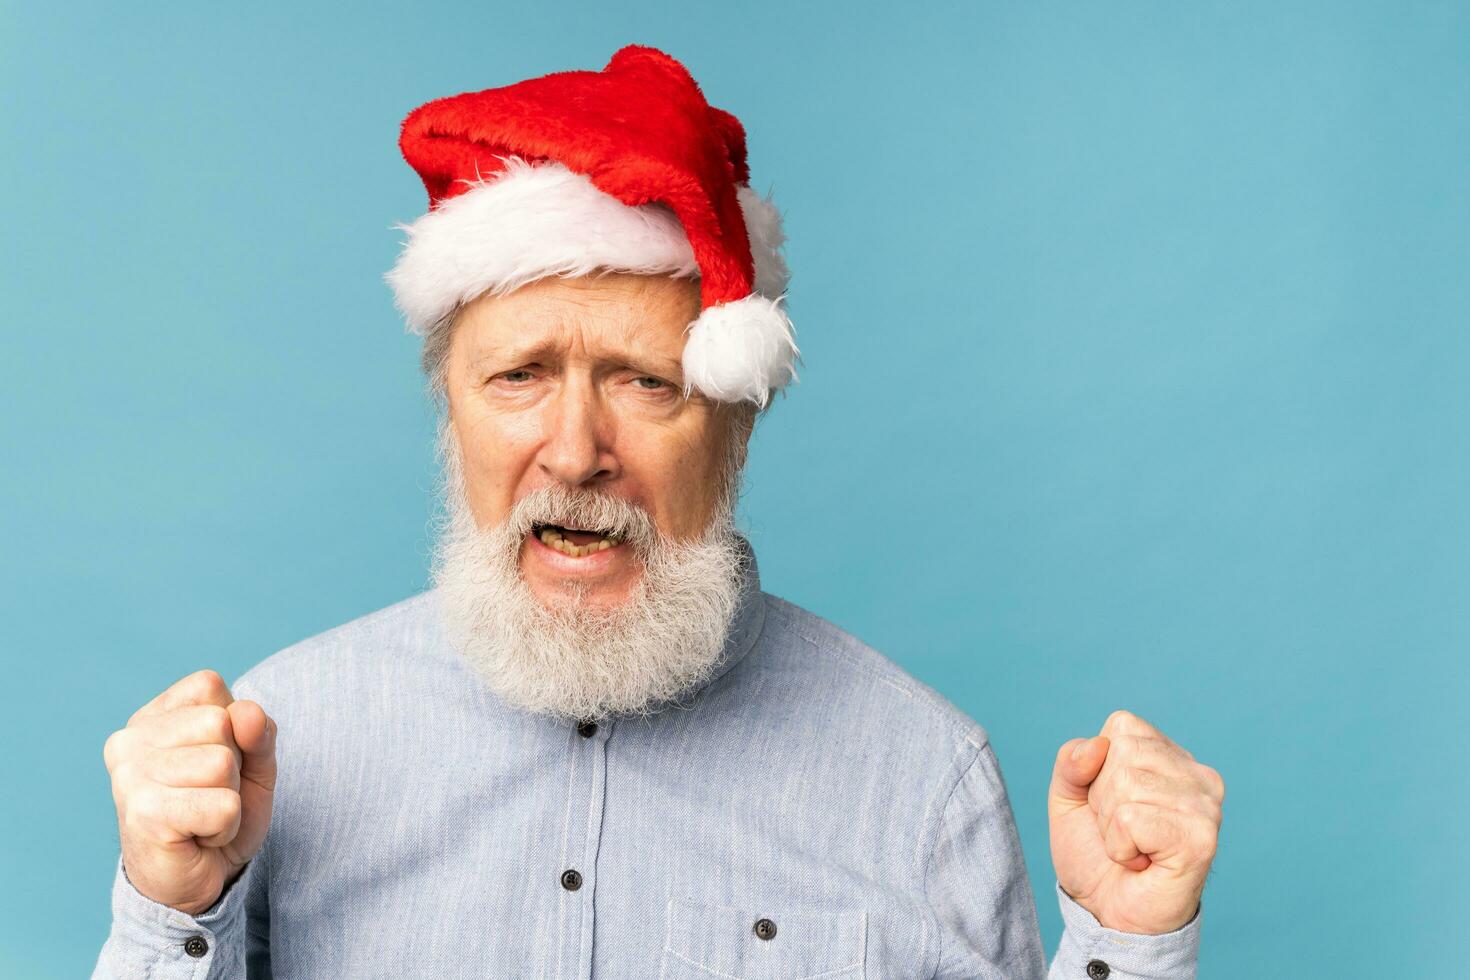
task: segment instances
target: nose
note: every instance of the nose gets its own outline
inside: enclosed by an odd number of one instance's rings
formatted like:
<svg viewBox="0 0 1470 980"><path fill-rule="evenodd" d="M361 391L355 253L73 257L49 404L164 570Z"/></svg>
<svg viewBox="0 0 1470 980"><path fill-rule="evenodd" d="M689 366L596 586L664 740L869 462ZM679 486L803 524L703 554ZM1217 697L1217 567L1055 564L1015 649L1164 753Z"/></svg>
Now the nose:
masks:
<svg viewBox="0 0 1470 980"><path fill-rule="evenodd" d="M555 396L543 417L544 435L538 463L544 473L566 485L574 487L603 482L617 475L617 462L611 451L610 429L612 422L593 386L570 379Z"/></svg>

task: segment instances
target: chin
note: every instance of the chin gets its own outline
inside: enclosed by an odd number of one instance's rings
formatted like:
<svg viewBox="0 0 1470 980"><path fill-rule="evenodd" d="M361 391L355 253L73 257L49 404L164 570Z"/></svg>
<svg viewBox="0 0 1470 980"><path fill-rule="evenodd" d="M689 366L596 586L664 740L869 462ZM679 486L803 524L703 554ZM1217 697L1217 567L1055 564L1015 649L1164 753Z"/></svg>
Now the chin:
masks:
<svg viewBox="0 0 1470 980"><path fill-rule="evenodd" d="M538 542L532 541L523 547L518 564L519 575L538 603L550 611L575 609L588 613L614 613L631 602L643 580L643 569L624 556L600 555L595 558L570 558L550 553ZM594 561L601 567L590 568Z"/></svg>
<svg viewBox="0 0 1470 980"><path fill-rule="evenodd" d="M572 577L553 577L545 580L527 579L528 588L538 604L549 611L572 609L591 614L616 614L630 604L636 584L631 585L623 583L589 584Z"/></svg>

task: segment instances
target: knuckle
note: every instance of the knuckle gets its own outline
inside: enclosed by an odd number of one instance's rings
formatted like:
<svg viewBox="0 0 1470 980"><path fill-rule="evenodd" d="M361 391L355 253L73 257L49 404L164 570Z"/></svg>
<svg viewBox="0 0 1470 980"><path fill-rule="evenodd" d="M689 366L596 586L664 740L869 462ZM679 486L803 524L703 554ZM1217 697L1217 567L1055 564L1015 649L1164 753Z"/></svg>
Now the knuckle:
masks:
<svg viewBox="0 0 1470 980"><path fill-rule="evenodd" d="M240 795L232 790L225 790L215 794L214 809L214 814L221 828L228 828L237 822L242 812L242 803Z"/></svg>
<svg viewBox="0 0 1470 980"><path fill-rule="evenodd" d="M235 754L229 747L221 744L204 746L203 776L213 784L228 784L236 777L238 772Z"/></svg>
<svg viewBox="0 0 1470 980"><path fill-rule="evenodd" d="M1194 855L1202 863L1211 862L1217 853L1218 841L1218 836L1213 826L1207 826L1196 832L1194 840Z"/></svg>
<svg viewBox="0 0 1470 980"><path fill-rule="evenodd" d="M232 729L229 715L226 709L217 705L199 705L201 721L206 737L216 742L225 743L231 740Z"/></svg>
<svg viewBox="0 0 1470 980"><path fill-rule="evenodd" d="M122 761L124 754L124 746L126 738L125 729L112 732L104 742L103 751L104 763L110 772Z"/></svg>
<svg viewBox="0 0 1470 980"><path fill-rule="evenodd" d="M1210 793L1222 802L1225 794L1225 783L1220 773L1215 769L1207 765L1200 765L1199 770Z"/></svg>
<svg viewBox="0 0 1470 980"><path fill-rule="evenodd" d="M217 833L228 827L236 814L230 801L233 792L228 789L210 787L190 789L182 798L182 805L188 812L191 824L198 829L196 833L205 832L210 834ZM238 796L234 797L238 804Z"/></svg>
<svg viewBox="0 0 1470 980"><path fill-rule="evenodd" d="M1135 768L1128 766L1119 766L1112 774L1112 787L1114 792L1125 798L1131 793L1138 788L1139 780L1139 771Z"/></svg>
<svg viewBox="0 0 1470 980"><path fill-rule="evenodd" d="M111 771L112 781L115 793L126 797L131 794L137 775L135 763L128 761L124 761L117 764Z"/></svg>
<svg viewBox="0 0 1470 980"><path fill-rule="evenodd" d="M1111 737L1110 759L1114 757L1113 753L1117 753L1116 758L1121 766L1142 758L1145 752L1145 741L1141 737L1130 734L1118 734Z"/></svg>
<svg viewBox="0 0 1470 980"><path fill-rule="evenodd" d="M1158 729L1138 714L1127 709L1119 709L1112 712L1108 717L1105 723L1106 728L1113 729L1138 735L1152 736L1156 737L1161 734Z"/></svg>
<svg viewBox="0 0 1470 980"><path fill-rule="evenodd" d="M124 808L121 814L120 826L122 835L130 840L137 840L145 838L148 834L148 825L144 815L130 805Z"/></svg>
<svg viewBox="0 0 1470 980"><path fill-rule="evenodd" d="M1137 852L1126 837L1117 835L1109 835L1104 842L1104 852L1110 860L1121 863L1131 859Z"/></svg>
<svg viewBox="0 0 1470 980"><path fill-rule="evenodd" d="M187 676L182 683L186 694L201 699L213 699L224 693L228 693L228 687L221 675L215 669L202 669Z"/></svg>
<svg viewBox="0 0 1470 980"><path fill-rule="evenodd" d="M126 815L132 825L139 829L152 825L165 817L165 806L163 796L156 785L145 781L132 786L126 791L125 798Z"/></svg>

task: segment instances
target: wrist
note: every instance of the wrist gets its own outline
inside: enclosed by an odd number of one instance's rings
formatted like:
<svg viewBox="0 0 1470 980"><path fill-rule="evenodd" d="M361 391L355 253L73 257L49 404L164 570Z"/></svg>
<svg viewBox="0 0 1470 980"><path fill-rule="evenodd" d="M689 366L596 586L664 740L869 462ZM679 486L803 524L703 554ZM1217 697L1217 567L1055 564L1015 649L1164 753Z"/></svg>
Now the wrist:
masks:
<svg viewBox="0 0 1470 980"><path fill-rule="evenodd" d="M229 882L211 897L200 897L196 894L180 894L159 888L144 875L135 876L132 872L132 866L124 853L120 861L120 872L123 878L139 895L158 906L195 918L202 916L219 905L220 899L228 889Z"/></svg>
<svg viewBox="0 0 1470 980"><path fill-rule="evenodd" d="M1114 977L1128 977L1132 980L1195 980L1203 911L1196 907L1194 918L1178 929L1162 934L1147 934L1122 931L1106 926L1058 885L1056 892L1065 928L1054 960L1064 966L1060 976L1088 977L1095 960L1110 968L1105 972Z"/></svg>
<svg viewBox="0 0 1470 980"><path fill-rule="evenodd" d="M1058 892L1089 913L1101 927L1116 932L1142 936L1158 936L1176 932L1193 923L1199 916L1202 906L1202 895L1197 892L1192 902L1186 906L1189 910L1187 914L1168 914L1145 916L1121 914L1108 907L1107 903L1095 900L1092 896L1075 894L1057 881Z"/></svg>

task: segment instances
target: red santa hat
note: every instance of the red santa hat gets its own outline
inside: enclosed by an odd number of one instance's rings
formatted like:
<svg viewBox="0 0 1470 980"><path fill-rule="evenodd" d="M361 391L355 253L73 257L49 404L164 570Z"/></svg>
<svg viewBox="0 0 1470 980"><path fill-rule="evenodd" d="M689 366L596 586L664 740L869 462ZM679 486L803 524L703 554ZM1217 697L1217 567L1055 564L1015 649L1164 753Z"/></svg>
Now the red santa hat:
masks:
<svg viewBox="0 0 1470 980"><path fill-rule="evenodd" d="M701 312L688 328L682 363L687 387L718 401L766 403L769 394L793 380L797 352L790 318L781 306L790 276L780 249L784 241L780 213L751 187L743 126L733 114L709 105L686 67L652 47L630 45L619 50L602 71L563 71L505 86L434 100L412 111L403 124L399 147L428 190L430 211L403 228L409 237L396 264L386 277L411 330L424 334L443 325L458 306L488 292L507 292L543 276L585 274L601 269L700 279Z"/></svg>

